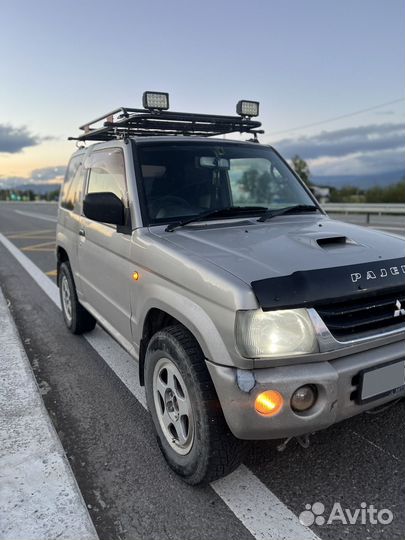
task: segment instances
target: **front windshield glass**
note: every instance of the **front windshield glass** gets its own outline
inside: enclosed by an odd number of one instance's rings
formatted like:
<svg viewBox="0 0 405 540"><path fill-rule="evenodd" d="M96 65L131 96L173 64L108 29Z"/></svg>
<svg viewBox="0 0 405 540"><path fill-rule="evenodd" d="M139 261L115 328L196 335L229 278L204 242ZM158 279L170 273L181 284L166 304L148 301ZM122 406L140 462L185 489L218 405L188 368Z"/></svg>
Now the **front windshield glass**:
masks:
<svg viewBox="0 0 405 540"><path fill-rule="evenodd" d="M195 142L171 143L142 143L137 145L141 180L145 204L145 212L148 224L169 223L188 219L202 213L230 207L239 207L230 217L235 217L239 213L245 217L259 215L265 210L297 205L314 205L313 200L280 158L271 148L259 146L216 142L202 144Z"/></svg>

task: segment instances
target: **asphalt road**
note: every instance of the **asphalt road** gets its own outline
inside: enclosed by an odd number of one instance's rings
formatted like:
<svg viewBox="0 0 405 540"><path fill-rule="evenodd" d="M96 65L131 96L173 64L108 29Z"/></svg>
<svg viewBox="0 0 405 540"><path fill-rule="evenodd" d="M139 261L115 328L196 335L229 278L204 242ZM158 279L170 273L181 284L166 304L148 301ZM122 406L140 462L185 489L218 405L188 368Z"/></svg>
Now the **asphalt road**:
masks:
<svg viewBox="0 0 405 540"><path fill-rule="evenodd" d="M393 512L393 521L388 524L345 524L336 519L332 524L312 525L311 530L322 539L403 539L405 535L405 480L404 471L405 449L405 404L403 400L379 414L364 414L313 435L309 449L303 449L293 440L283 452L277 452L275 442L251 443L248 457L241 471L229 481L202 488L189 487L171 473L160 454L153 436L149 417L136 391L130 391L126 377L112 367L114 359L122 354L118 346L108 343L103 349L94 345L102 337L98 328L90 339L73 336L65 329L60 311L39 286L27 264L24 268L0 242L0 284L8 301L42 392L45 404L56 427L101 540L170 539L183 540L218 539L278 539L299 540L310 537L304 528L300 531L291 519L291 529L282 527L290 518L289 510L298 517L307 504L319 502L326 506L323 516L327 517L335 502L352 511L362 508L361 503ZM0 232L54 281L55 274L54 243L56 216L56 204L14 204L0 203ZM401 225L388 220L377 226L401 234Z"/></svg>

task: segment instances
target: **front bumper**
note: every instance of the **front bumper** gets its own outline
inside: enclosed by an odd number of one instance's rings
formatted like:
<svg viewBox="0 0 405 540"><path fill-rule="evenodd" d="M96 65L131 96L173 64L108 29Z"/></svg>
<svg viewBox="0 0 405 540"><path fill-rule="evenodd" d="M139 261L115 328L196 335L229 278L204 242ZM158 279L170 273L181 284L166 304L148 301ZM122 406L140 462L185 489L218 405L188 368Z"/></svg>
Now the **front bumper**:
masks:
<svg viewBox="0 0 405 540"><path fill-rule="evenodd" d="M222 366L206 361L228 425L233 434L239 439L275 439L305 434L325 428L339 421L350 417L404 395L405 391L373 400L365 404L357 404L356 393L358 389L358 375L361 370L405 358L403 340L329 361L259 369L248 371ZM255 398L260 393L271 388L280 392L284 399L284 406L276 416L267 417L257 413L254 407ZM307 412L298 414L293 411L290 406L291 397L295 390L306 384L316 385L318 392L318 398L314 406Z"/></svg>

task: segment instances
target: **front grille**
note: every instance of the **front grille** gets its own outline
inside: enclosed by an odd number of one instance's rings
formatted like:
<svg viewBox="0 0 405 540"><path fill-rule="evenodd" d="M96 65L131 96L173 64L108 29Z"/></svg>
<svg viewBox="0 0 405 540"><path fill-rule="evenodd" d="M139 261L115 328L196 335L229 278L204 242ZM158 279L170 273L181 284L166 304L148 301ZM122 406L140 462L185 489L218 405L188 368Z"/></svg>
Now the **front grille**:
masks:
<svg viewBox="0 0 405 540"><path fill-rule="evenodd" d="M330 302L326 305L314 306L331 333L336 339L343 340L353 339L365 335L371 335L394 329L404 324L405 318L403 309L405 309L405 288L401 287L394 290L387 291L380 293L365 293L359 298L343 301ZM394 315L397 310L397 316Z"/></svg>

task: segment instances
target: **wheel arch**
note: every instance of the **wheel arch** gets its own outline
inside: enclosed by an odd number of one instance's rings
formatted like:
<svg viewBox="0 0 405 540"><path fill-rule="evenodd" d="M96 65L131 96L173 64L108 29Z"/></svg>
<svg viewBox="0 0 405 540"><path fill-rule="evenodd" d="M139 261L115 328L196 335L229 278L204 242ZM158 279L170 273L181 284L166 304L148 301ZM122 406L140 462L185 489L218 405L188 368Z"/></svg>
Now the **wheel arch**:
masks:
<svg viewBox="0 0 405 540"><path fill-rule="evenodd" d="M183 325L194 338L201 349L205 358L213 362L218 362L224 365L234 366L234 362L214 321L204 307L197 303L191 298L168 287L155 285L152 289L144 290L143 295L144 302L140 301L137 305L137 309L133 316L133 321L137 322L134 336L135 342L139 344L139 367L140 381L143 381L143 368L148 341L151 317L158 315L159 319L165 326L174 322ZM148 325L144 326L147 320Z"/></svg>
<svg viewBox="0 0 405 540"><path fill-rule="evenodd" d="M58 245L56 249L57 267L57 284L59 284L59 279L60 267L63 262L70 262L69 257L67 251L62 246Z"/></svg>
<svg viewBox="0 0 405 540"><path fill-rule="evenodd" d="M146 314L143 322L142 333L139 350L139 376L140 384L144 387L144 373L145 359L147 347L150 340L155 333L169 326L176 325L181 325L190 333L197 342L201 349L203 350L200 343L191 329L171 313L166 310L156 307L151 307Z"/></svg>

